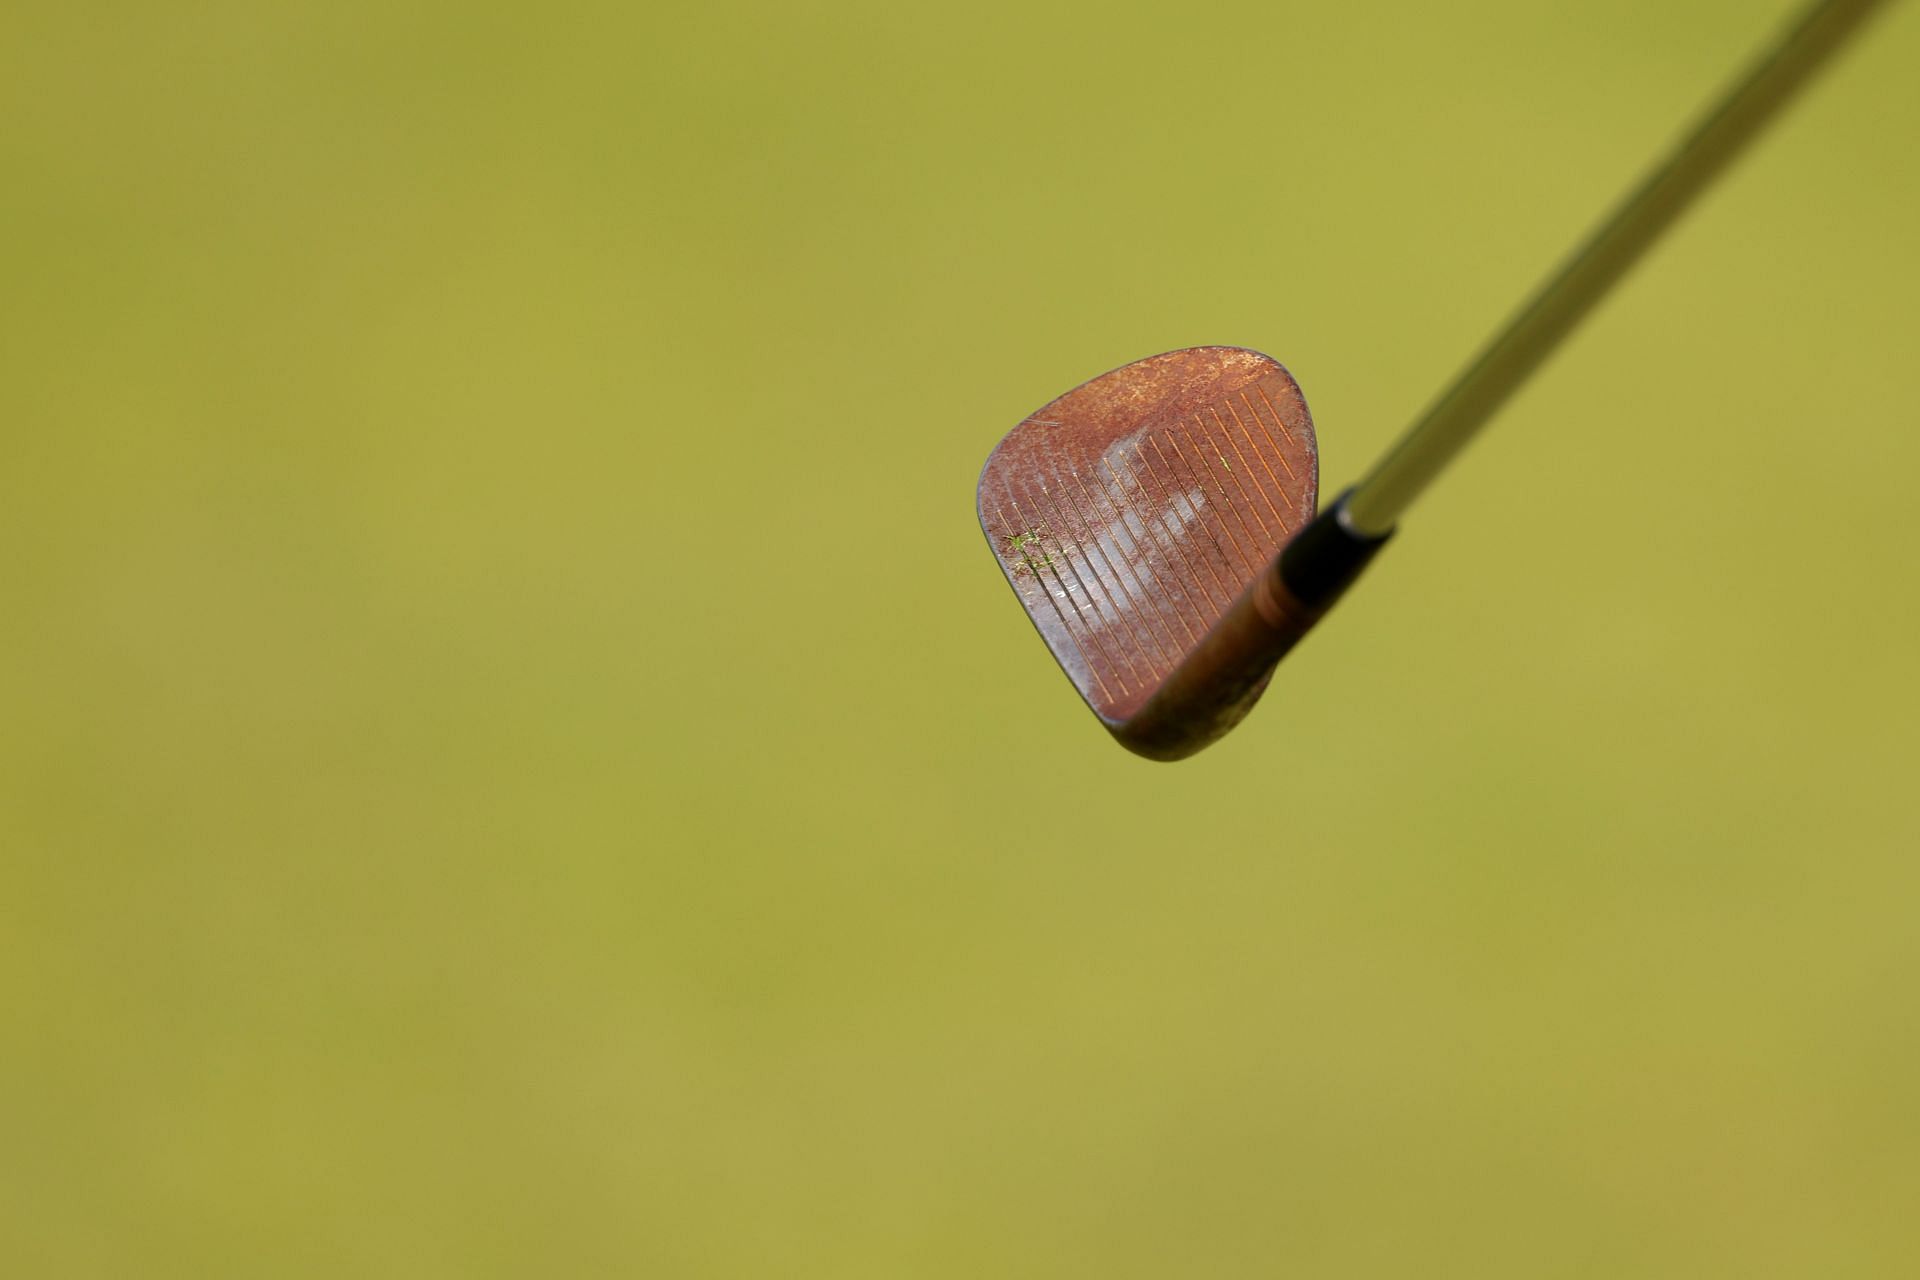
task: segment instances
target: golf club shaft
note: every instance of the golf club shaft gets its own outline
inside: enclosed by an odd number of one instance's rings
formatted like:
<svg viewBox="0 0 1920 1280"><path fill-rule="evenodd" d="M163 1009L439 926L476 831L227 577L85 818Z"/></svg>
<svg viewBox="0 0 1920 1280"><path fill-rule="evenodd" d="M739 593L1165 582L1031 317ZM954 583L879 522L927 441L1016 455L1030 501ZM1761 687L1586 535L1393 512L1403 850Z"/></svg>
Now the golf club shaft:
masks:
<svg viewBox="0 0 1920 1280"><path fill-rule="evenodd" d="M1391 531L1405 510L1637 260L1885 0L1816 0L1745 76L1536 293L1346 498L1340 523L1361 537L1380 537Z"/></svg>

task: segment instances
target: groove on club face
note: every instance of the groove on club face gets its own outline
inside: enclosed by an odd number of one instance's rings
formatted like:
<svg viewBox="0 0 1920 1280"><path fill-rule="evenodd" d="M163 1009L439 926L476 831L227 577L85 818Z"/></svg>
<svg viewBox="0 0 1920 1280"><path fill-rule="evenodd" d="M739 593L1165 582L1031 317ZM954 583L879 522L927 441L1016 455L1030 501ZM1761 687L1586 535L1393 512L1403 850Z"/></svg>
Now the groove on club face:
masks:
<svg viewBox="0 0 1920 1280"><path fill-rule="evenodd" d="M1318 470L1313 425L1299 388L1281 364L1262 354L1234 347L1198 347L1143 359L1084 383L1020 422L995 448L982 470L977 496L979 519L1011 587L1065 673L1101 721L1126 743L1124 728L1316 510Z"/></svg>

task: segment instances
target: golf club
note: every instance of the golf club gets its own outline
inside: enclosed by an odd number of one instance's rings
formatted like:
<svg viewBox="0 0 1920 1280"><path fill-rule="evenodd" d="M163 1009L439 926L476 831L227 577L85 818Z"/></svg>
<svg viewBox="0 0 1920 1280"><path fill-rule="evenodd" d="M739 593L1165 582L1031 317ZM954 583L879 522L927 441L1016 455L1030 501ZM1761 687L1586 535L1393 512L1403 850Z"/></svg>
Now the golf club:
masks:
<svg viewBox="0 0 1920 1280"><path fill-rule="evenodd" d="M1334 604L1390 537L1404 512L1617 281L1885 0L1816 0L1535 293L1366 476L1320 512L1315 431L1301 391L1287 370L1265 354L1234 347L1194 347L1136 361L1070 390L1021 422L992 450L976 490L979 520L1010 585L1061 667L1101 722L1124 747L1148 758L1173 761L1193 754L1232 729L1259 699L1277 663Z"/></svg>

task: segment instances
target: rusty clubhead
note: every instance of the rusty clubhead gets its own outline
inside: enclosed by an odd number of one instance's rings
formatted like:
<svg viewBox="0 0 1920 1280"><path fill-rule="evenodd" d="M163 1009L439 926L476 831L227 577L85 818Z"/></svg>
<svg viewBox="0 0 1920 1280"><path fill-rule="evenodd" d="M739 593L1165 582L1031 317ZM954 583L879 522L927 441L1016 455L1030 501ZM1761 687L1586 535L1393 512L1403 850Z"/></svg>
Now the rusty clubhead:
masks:
<svg viewBox="0 0 1920 1280"><path fill-rule="evenodd" d="M983 468L976 497L980 522L1009 583L1059 664L1092 710L1123 746L1151 758L1169 760L1191 755L1232 728L1259 698L1274 665L1332 600L1306 598L1280 574L1278 554L1316 515L1318 474L1314 427L1298 385L1279 363L1260 353L1233 347L1198 347L1142 359L1082 384L1022 421L996 447Z"/></svg>

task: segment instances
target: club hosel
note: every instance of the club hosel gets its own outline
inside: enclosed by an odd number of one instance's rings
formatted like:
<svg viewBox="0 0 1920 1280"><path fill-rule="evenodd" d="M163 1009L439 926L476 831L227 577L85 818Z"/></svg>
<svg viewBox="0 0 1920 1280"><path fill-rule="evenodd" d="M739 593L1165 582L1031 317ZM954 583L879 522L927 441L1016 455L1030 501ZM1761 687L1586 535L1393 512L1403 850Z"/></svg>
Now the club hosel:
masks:
<svg viewBox="0 0 1920 1280"><path fill-rule="evenodd" d="M1289 542L1278 557L1249 585L1137 713L1109 729L1128 750L1158 761L1188 757L1231 730L1258 701L1277 663L1321 619L1392 534L1371 538L1352 532L1338 517L1345 493Z"/></svg>
<svg viewBox="0 0 1920 1280"><path fill-rule="evenodd" d="M1333 605L1391 537L1393 530L1377 535L1362 534L1350 526L1342 514L1354 491L1350 487L1286 544L1271 569L1279 590L1286 592L1297 604L1322 614Z"/></svg>

